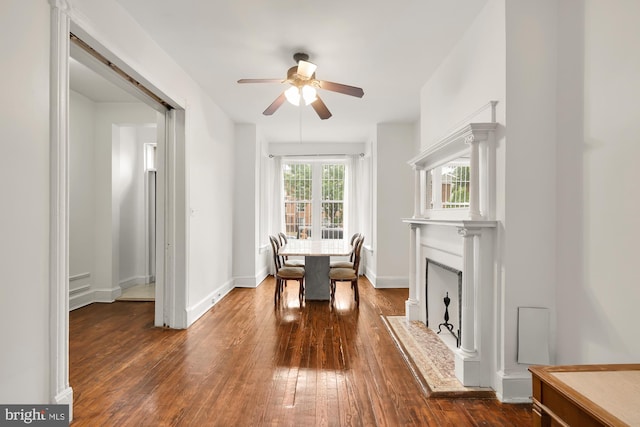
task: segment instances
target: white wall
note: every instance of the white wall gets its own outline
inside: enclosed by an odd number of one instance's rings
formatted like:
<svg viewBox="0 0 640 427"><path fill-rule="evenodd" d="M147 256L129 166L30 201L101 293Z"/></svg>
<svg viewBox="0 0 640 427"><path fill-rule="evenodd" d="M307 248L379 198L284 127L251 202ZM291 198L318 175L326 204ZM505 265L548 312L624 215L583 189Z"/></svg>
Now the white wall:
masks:
<svg viewBox="0 0 640 427"><path fill-rule="evenodd" d="M406 162L415 155L415 124L387 124L378 124L377 130L375 160L376 178L375 190L376 194L374 229L374 236L365 236L365 243L373 246L375 261L367 265L367 269L373 272L372 281L377 288L396 287L408 287L409 255L409 228L400 219L411 217L413 213L413 172Z"/></svg>
<svg viewBox="0 0 640 427"><path fill-rule="evenodd" d="M260 215L259 207L260 197L258 182L258 178L261 174L259 159L261 155L261 149L254 124L235 124L235 174L233 183L234 187L233 250L233 271L235 279L235 286L246 287L256 287L264 277L256 277L259 251L259 242L258 238Z"/></svg>
<svg viewBox="0 0 640 427"><path fill-rule="evenodd" d="M157 125L140 125L136 126L127 124L119 127L120 137L120 158L119 209L120 217L119 240L119 286L126 287L147 282L147 267L145 254L148 249L148 245L146 229L148 213L146 209L144 158L144 143L156 143Z"/></svg>
<svg viewBox="0 0 640 427"><path fill-rule="evenodd" d="M0 157L0 197L3 207L0 211L0 233L3 242L0 246L0 340L2 347L0 354L0 403L44 403L49 402L49 217L49 7L46 1L28 2L17 0L2 1L0 17L0 55L3 59L3 74L0 85L3 101L0 105L0 143L3 153Z"/></svg>
<svg viewBox="0 0 640 427"><path fill-rule="evenodd" d="M94 221L94 143L95 109L94 102L78 93L71 91L69 106L69 211L69 271L70 281L69 288L71 292L91 284L94 265L95 226Z"/></svg>
<svg viewBox="0 0 640 427"><path fill-rule="evenodd" d="M497 122L504 123L505 117L505 57L504 0L490 0L448 56L428 80L421 90L421 118L420 122L421 140L420 150L423 150L447 135L473 113L491 100L497 100ZM474 118L479 121L489 121L487 115Z"/></svg>
<svg viewBox="0 0 640 427"><path fill-rule="evenodd" d="M557 340L557 362L564 364L591 363L636 363L640 358L640 344L637 327L640 317L637 307L640 296L640 271L637 267L640 226L637 221L640 202L635 190L637 165L640 154L638 139L640 128L638 101L640 97L640 55L634 47L640 36L640 3L632 0L615 0L604 2L590 0L583 2L560 1L559 36L558 124L557 229L558 241Z"/></svg>
<svg viewBox="0 0 640 427"><path fill-rule="evenodd" d="M232 182L234 175L234 125L211 100L203 98L196 103L190 103L191 109L187 109L187 143L186 148L188 179L187 205L190 209L187 213L188 235L186 254L188 261L188 295L187 308L189 315L188 325L211 307L213 300L217 301L233 288L232 254L233 238L233 187Z"/></svg>
<svg viewBox="0 0 640 427"><path fill-rule="evenodd" d="M135 211L142 208L136 205L131 199L133 193L140 204L142 199L137 199L141 181L134 180L133 169L136 155L133 147L137 138L135 123L139 126L154 125L156 121L156 111L142 103L95 103L94 189L95 205L95 253L93 289L98 300L109 300L117 297L120 291L120 283L135 274L138 253L143 226L134 223ZM124 253L120 255L120 248L127 248Z"/></svg>
<svg viewBox="0 0 640 427"><path fill-rule="evenodd" d="M554 336L556 253L556 143L557 25L557 0L534 2L506 2L506 127L504 207L503 232L500 240L502 260L502 308L502 343L498 365L503 382L498 385L498 393L511 394L509 380L515 385L518 377L528 378L527 365L517 364L517 311L520 306L549 308L552 316L550 336L551 362L555 351ZM523 382L518 385L523 388L517 394L530 393L530 384Z"/></svg>

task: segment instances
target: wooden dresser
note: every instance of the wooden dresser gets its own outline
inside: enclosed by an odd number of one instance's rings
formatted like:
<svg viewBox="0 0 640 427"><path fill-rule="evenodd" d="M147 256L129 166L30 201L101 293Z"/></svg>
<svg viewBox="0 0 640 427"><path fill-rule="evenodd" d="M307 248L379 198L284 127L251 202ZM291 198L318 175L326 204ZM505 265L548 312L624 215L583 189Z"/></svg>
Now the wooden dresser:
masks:
<svg viewBox="0 0 640 427"><path fill-rule="evenodd" d="M640 364L618 364L614 365L536 366L532 366L528 369L532 374L533 400L533 426L640 426Z"/></svg>

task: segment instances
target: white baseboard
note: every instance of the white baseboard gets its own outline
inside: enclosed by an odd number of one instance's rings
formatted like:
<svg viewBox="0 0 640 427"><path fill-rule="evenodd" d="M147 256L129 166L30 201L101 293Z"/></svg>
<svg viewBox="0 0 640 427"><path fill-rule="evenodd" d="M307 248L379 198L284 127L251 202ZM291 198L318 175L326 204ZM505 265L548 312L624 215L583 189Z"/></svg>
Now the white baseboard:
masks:
<svg viewBox="0 0 640 427"><path fill-rule="evenodd" d="M232 279L216 289L200 301L192 306L187 308L187 328L205 313L214 305L216 304L234 288L234 280Z"/></svg>
<svg viewBox="0 0 640 427"><path fill-rule="evenodd" d="M69 310L72 311L90 304L94 302L94 293L88 288L81 291L74 290L70 291L69 302Z"/></svg>
<svg viewBox="0 0 640 427"><path fill-rule="evenodd" d="M234 286L242 288L257 288L262 282L269 274L268 270L265 266L265 268L254 276L240 276L234 278Z"/></svg>
<svg viewBox="0 0 640 427"><path fill-rule="evenodd" d="M496 373L496 396L501 402L508 403L530 403L532 394L532 382L531 375L527 372L521 372L509 374L505 374L502 370Z"/></svg>
<svg viewBox="0 0 640 427"><path fill-rule="evenodd" d="M383 288L409 288L409 281L408 277L404 276L377 276L374 287L382 289Z"/></svg>
<svg viewBox="0 0 640 427"><path fill-rule="evenodd" d="M115 301L122 293L122 289L120 287L114 288L93 289L93 302L110 303Z"/></svg>
<svg viewBox="0 0 640 427"><path fill-rule="evenodd" d="M73 391L71 387L68 387L54 397L54 402L52 403L59 404L67 404L69 407L69 424L73 419Z"/></svg>
<svg viewBox="0 0 640 427"><path fill-rule="evenodd" d="M375 288L377 283L377 279L375 274L372 270L367 267L368 268L365 268L364 274L367 278L369 281L374 287Z"/></svg>
<svg viewBox="0 0 640 427"><path fill-rule="evenodd" d="M122 290L138 285L143 285L150 282L148 282L149 276L135 276L119 281L119 285Z"/></svg>

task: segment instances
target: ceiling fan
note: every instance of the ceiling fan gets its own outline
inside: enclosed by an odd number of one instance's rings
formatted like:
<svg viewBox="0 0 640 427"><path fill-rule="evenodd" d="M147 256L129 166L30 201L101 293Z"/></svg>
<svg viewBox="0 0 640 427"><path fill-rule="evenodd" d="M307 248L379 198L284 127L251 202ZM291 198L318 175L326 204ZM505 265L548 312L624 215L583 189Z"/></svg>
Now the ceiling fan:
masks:
<svg viewBox="0 0 640 427"><path fill-rule="evenodd" d="M287 100L295 105L300 105L301 100L306 105L311 105L322 120L329 119L332 115L322 100L317 94L317 89L322 89L361 98L365 94L362 88L316 79L315 75L316 65L308 61L309 57L306 53L297 53L292 56L297 65L288 70L286 79L240 79L237 83L288 83L292 86L279 95L267 109L262 113L265 115L271 115Z"/></svg>

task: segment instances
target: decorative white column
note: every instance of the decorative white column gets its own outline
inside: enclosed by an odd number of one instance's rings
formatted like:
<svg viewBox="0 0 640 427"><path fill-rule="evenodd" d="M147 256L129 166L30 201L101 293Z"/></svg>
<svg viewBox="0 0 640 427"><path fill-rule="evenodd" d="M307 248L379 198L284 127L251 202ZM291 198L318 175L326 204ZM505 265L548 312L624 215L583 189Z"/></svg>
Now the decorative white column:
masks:
<svg viewBox="0 0 640 427"><path fill-rule="evenodd" d="M421 175L420 170L417 165L413 165L414 175L414 207L413 218L417 218L421 216L422 212L421 203L421 197L422 191L420 175Z"/></svg>
<svg viewBox="0 0 640 427"><path fill-rule="evenodd" d="M476 242L481 231L476 228L459 227L458 234L463 237L463 262L462 285L461 331L460 347L455 355L455 374L464 386L478 386L480 382L480 356L477 349L476 333L478 329L476 308L478 277L476 270L478 266L478 254Z"/></svg>
<svg viewBox="0 0 640 427"><path fill-rule="evenodd" d="M425 174L424 180L426 192L425 190L425 198L423 206L423 210L431 209L431 203L433 199L433 188L432 175L431 170L425 170ZM427 217L426 212L423 216Z"/></svg>
<svg viewBox="0 0 640 427"><path fill-rule="evenodd" d="M419 270L420 264L420 247L420 227L416 224L410 224L410 242L409 277L409 297L405 304L405 314L407 321L414 320L420 320L420 295L418 287L420 284L420 274Z"/></svg>
<svg viewBox="0 0 640 427"><path fill-rule="evenodd" d="M475 292L475 270L474 243L475 237L479 232L478 230L463 228L459 228L457 233L463 237L463 263L462 286L462 311L461 342L460 351L468 355L473 355L477 354L475 342L475 301L476 297Z"/></svg>
<svg viewBox="0 0 640 427"><path fill-rule="evenodd" d="M482 219L479 204L479 191L480 187L479 182L479 144L474 135L472 134L465 137L465 143L470 144L471 148L470 159L470 187L469 194L470 198L469 203L469 218L472 220L477 220Z"/></svg>

